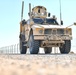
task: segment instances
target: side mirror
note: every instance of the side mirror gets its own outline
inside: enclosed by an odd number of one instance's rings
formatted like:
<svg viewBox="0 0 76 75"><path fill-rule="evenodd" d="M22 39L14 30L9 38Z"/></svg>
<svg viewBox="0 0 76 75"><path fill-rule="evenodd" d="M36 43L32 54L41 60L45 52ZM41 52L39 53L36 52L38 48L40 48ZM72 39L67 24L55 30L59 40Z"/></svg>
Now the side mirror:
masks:
<svg viewBox="0 0 76 75"><path fill-rule="evenodd" d="M76 22L74 22L75 27L76 26Z"/></svg>
<svg viewBox="0 0 76 75"><path fill-rule="evenodd" d="M48 17L50 17L50 13L48 13Z"/></svg>
<svg viewBox="0 0 76 75"><path fill-rule="evenodd" d="M22 25L25 25L27 22L26 23L25 19L22 20Z"/></svg>
<svg viewBox="0 0 76 75"><path fill-rule="evenodd" d="M61 25L63 25L63 21L61 19Z"/></svg>

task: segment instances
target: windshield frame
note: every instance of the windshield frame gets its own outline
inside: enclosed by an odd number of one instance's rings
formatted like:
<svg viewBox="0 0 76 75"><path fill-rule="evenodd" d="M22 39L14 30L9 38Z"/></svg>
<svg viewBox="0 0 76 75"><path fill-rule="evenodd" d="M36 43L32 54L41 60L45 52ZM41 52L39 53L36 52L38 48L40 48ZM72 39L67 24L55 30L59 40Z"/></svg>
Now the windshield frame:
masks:
<svg viewBox="0 0 76 75"><path fill-rule="evenodd" d="M59 25L56 19L52 18L43 18L45 19L39 18L33 18L34 23L38 24L47 25L47 24L50 25Z"/></svg>

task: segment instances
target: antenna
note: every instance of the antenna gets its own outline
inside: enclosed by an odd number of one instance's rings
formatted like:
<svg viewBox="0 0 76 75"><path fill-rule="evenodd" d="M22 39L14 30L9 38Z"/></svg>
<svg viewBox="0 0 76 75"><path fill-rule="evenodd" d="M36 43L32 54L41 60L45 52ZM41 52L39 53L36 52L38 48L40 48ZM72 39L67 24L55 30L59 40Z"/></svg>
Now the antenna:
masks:
<svg viewBox="0 0 76 75"><path fill-rule="evenodd" d="M21 17L21 22L23 18L23 17L24 5L24 1L22 1L22 6Z"/></svg>
<svg viewBox="0 0 76 75"><path fill-rule="evenodd" d="M29 3L29 16L31 20L31 3Z"/></svg>
<svg viewBox="0 0 76 75"><path fill-rule="evenodd" d="M62 21L62 17L61 8L61 0L59 0L60 10L60 25Z"/></svg>

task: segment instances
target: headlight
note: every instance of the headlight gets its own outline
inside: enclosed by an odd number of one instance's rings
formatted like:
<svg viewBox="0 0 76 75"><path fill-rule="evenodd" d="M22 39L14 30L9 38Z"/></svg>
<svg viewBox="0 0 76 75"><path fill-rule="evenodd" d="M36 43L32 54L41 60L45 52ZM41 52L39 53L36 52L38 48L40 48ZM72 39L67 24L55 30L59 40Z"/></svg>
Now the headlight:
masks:
<svg viewBox="0 0 76 75"><path fill-rule="evenodd" d="M42 34L43 32L42 28L41 30L40 28L39 33Z"/></svg>

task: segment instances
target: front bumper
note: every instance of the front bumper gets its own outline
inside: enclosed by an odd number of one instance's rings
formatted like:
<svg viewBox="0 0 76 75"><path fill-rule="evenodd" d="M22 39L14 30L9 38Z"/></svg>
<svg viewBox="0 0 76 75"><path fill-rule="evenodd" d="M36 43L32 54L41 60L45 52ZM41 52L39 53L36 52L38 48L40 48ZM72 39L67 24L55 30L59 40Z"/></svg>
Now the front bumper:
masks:
<svg viewBox="0 0 76 75"><path fill-rule="evenodd" d="M70 35L34 35L34 39L37 40L46 40L44 41L49 40L47 41L54 40L72 40L72 36Z"/></svg>
<svg viewBox="0 0 76 75"><path fill-rule="evenodd" d="M61 40L57 41L42 41L41 43L41 47L59 47L63 45L64 43L65 45L65 42Z"/></svg>

